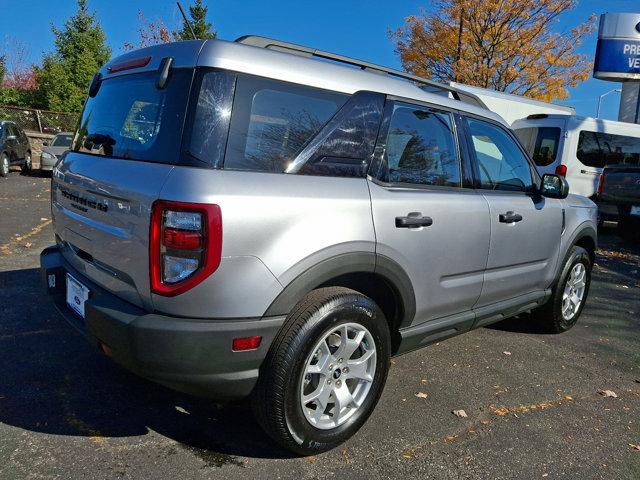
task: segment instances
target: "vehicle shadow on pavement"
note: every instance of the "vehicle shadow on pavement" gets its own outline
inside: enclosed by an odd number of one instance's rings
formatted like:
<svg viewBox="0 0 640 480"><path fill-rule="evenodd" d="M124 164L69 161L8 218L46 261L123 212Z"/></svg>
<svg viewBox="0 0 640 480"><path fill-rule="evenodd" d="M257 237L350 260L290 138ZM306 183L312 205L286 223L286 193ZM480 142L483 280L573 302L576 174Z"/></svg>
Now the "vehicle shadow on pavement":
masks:
<svg viewBox="0 0 640 480"><path fill-rule="evenodd" d="M40 289L38 269L27 269L0 272L0 300L3 306L3 314L0 318L0 364L3 370L0 376L0 422L23 429L57 435L84 436L98 443L109 437L146 436L150 430L176 441L210 465L240 462L234 456L261 458L285 458L292 455L274 445L259 427L246 404L222 405L175 392L140 378L119 367L91 346L62 319ZM176 448L160 438L158 444Z"/></svg>

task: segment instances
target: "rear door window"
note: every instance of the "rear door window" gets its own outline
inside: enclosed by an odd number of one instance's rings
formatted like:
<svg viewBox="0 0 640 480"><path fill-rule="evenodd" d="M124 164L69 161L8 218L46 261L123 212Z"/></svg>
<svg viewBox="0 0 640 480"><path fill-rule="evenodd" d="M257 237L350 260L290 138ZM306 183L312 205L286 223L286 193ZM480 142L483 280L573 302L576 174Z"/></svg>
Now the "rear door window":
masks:
<svg viewBox="0 0 640 480"><path fill-rule="evenodd" d="M179 158L183 124L187 106L193 70L189 69L174 69L165 88L160 90L156 86L157 72L153 72L125 75L103 80L97 95L88 98L80 122L80 126L73 143L73 151L100 156L174 164Z"/></svg>
<svg viewBox="0 0 640 480"><path fill-rule="evenodd" d="M404 183L420 185L449 186L460 186L461 176L460 163L453 128L453 119L450 113L408 104L396 103L393 109L386 141L386 167L381 179L393 183Z"/></svg>
<svg viewBox="0 0 640 480"><path fill-rule="evenodd" d="M528 128L521 128L514 131L536 165L542 167L550 165L556 160L561 132L560 127L530 127Z"/></svg>
<svg viewBox="0 0 640 480"><path fill-rule="evenodd" d="M272 80L243 76L238 76L235 98L227 148L224 164L224 169L232 169L274 172L283 172L305 146L322 128L348 99L348 95Z"/></svg>

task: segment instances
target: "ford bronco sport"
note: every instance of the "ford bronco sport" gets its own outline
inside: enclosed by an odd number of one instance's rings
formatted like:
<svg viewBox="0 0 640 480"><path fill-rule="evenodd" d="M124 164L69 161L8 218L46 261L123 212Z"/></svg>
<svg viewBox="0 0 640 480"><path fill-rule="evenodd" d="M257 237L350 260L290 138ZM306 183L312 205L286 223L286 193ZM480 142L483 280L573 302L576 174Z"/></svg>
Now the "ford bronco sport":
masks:
<svg viewBox="0 0 640 480"><path fill-rule="evenodd" d="M244 37L233 43L218 40L171 43L130 52L107 63L94 78L72 146L52 172L52 208L56 244L41 253L42 282L62 315L106 355L137 374L180 391L222 400L250 397L258 421L279 444L302 455L331 449L355 433L372 413L385 383L391 357L526 311L547 330L560 333L575 325L587 297L596 241L596 206L586 198L569 195L566 180L554 175L539 176L523 148L502 119L488 110L474 96L399 72L349 58L260 37Z"/></svg>

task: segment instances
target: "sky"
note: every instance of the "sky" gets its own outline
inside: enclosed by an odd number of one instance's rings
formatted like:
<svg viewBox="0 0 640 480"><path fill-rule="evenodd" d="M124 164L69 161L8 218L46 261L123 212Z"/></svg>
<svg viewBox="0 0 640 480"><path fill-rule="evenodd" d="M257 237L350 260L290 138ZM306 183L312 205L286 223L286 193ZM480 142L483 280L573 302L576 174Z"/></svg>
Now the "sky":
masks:
<svg viewBox="0 0 640 480"><path fill-rule="evenodd" d="M401 27L405 18L431 7L431 1L325 0L310 2L288 0L276 1L254 0L204 0L209 7L209 18L221 39L232 40L246 34L262 35L341 54L400 69L401 65L387 31ZM62 27L66 19L75 12L76 0L1 0L2 10L0 17L0 52L11 37L27 45L31 61L38 64L43 54L54 49L51 24ZM174 0L89 0L90 7L98 16L114 56L123 52L123 43L137 41L138 12L142 11L148 20L162 18L165 24L172 29L180 25L181 16ZM579 0L577 8L564 14L553 27L554 31L565 33L594 13L598 15L607 12L639 12L640 8L639 0ZM568 99L558 102L576 108L578 115L594 116L599 95L620 87L620 83L591 79L572 89ZM602 100L601 118L617 119L620 94L612 93ZM579 48L578 52L594 57L597 35L595 31ZM181 0L185 8L190 0Z"/></svg>

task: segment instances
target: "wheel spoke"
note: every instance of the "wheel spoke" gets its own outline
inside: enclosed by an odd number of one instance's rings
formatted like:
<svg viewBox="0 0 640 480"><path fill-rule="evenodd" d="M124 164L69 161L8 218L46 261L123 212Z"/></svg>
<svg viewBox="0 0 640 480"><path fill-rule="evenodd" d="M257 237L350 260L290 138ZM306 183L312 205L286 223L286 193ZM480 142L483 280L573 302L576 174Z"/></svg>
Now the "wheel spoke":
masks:
<svg viewBox="0 0 640 480"><path fill-rule="evenodd" d="M310 402L315 402L319 408L324 411L327 405L327 403L332 391L331 386L326 383L323 378L315 390L302 398L302 402L306 405Z"/></svg>
<svg viewBox="0 0 640 480"><path fill-rule="evenodd" d="M351 339L347 337L344 338L340 348L338 357L342 358L346 361L351 358L354 352L357 350L365 336L365 331L359 331L354 339Z"/></svg>
<svg viewBox="0 0 640 480"><path fill-rule="evenodd" d="M369 350L364 353L361 357L356 359L350 360L347 363L349 371L346 378L351 378L360 379L369 382L371 382L373 379L371 375L368 370L368 362L370 358L374 355L375 351Z"/></svg>
<svg viewBox="0 0 640 480"><path fill-rule="evenodd" d="M342 411L350 406L353 402L353 397L345 382L339 387L335 387L333 390L334 403L333 416L333 420L336 426L339 425L340 417L343 413Z"/></svg>
<svg viewBox="0 0 640 480"><path fill-rule="evenodd" d="M331 354L328 346L325 339L325 341L321 342L319 348L315 351L320 353L317 363L308 366L307 373L314 374L323 373L327 366L331 358Z"/></svg>

